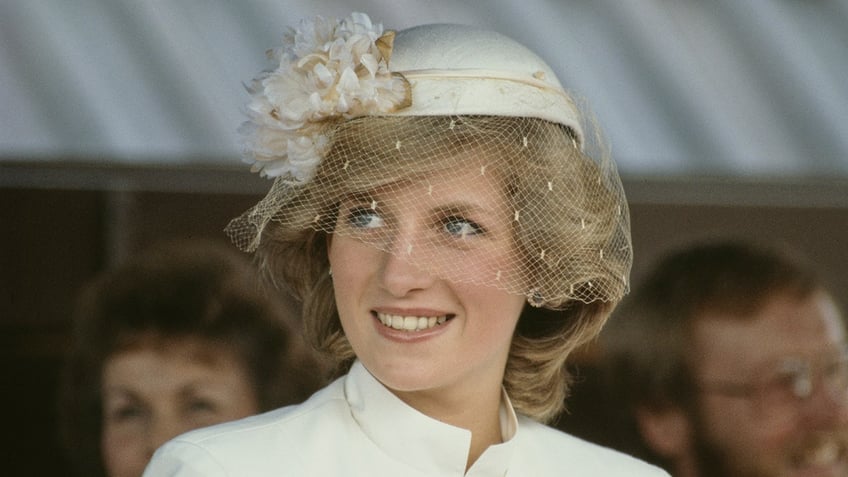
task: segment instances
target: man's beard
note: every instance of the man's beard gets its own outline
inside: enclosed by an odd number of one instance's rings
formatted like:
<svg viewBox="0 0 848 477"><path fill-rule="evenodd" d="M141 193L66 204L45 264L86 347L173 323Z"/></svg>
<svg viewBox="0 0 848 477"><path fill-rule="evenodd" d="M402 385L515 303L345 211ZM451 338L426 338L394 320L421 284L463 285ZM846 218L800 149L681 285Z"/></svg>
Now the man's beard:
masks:
<svg viewBox="0 0 848 477"><path fill-rule="evenodd" d="M705 420L699 413L690 411L690 421L692 425L692 444L695 455L695 464L698 477L776 477L773 473L764 471L762 467L764 463L756 461L757 457L753 456L744 462L739 461L730 455L726 447L709 437ZM811 459L810 450L814 445L822 449L825 442L830 446L829 451L838 453L842 460L848 452L848 429L841 430L823 431L816 436L812 435L807 435L800 437L801 441L794 443L793 450L786 450L792 454L786 456L790 461L794 459L801 461Z"/></svg>

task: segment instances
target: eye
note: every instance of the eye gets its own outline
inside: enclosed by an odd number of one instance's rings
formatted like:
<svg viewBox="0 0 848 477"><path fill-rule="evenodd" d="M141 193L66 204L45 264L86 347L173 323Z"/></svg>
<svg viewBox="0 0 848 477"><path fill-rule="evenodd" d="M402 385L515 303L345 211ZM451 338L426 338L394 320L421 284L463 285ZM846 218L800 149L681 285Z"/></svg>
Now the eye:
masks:
<svg viewBox="0 0 848 477"><path fill-rule="evenodd" d="M375 229L384 226L384 220L374 209L366 207L359 207L357 208L350 209L346 217L347 224L353 228L358 229Z"/></svg>
<svg viewBox="0 0 848 477"><path fill-rule="evenodd" d="M442 221L442 225L447 233L460 238L464 238L470 236L483 234L485 231L482 227L473 221L464 218L464 217L452 215L444 218Z"/></svg>
<svg viewBox="0 0 848 477"><path fill-rule="evenodd" d="M798 384L804 377L802 373L783 373L773 377L767 382L767 386L786 394L793 394Z"/></svg>
<svg viewBox="0 0 848 477"><path fill-rule="evenodd" d="M770 394L784 402L789 402L799 398L803 398L808 397L812 389L812 384L810 369L806 362L792 358L786 360L779 365L778 370L774 372L771 378L767 379L765 388L767 395Z"/></svg>
<svg viewBox="0 0 848 477"><path fill-rule="evenodd" d="M187 409L191 412L198 413L214 412L217 408L214 403L208 400L200 399L196 399L187 403Z"/></svg>
<svg viewBox="0 0 848 477"><path fill-rule="evenodd" d="M116 422L122 422L141 417L144 415L145 411L142 406L134 405L125 405L123 406L111 407L106 410L106 418L111 421Z"/></svg>
<svg viewBox="0 0 848 477"><path fill-rule="evenodd" d="M831 383L837 383L845 388L848 381L848 362L844 357L831 362L826 363L822 371L822 375L824 379Z"/></svg>

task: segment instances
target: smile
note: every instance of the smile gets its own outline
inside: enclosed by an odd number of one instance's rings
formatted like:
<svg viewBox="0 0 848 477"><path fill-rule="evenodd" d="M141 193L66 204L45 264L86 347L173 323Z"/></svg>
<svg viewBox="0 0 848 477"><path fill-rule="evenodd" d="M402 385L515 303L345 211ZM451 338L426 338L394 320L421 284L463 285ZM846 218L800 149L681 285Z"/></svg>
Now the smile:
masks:
<svg viewBox="0 0 848 477"><path fill-rule="evenodd" d="M380 313L376 313L377 317L384 326L399 330L412 331L420 331L433 328L446 322L448 318L447 315L425 317L423 316L404 316Z"/></svg>

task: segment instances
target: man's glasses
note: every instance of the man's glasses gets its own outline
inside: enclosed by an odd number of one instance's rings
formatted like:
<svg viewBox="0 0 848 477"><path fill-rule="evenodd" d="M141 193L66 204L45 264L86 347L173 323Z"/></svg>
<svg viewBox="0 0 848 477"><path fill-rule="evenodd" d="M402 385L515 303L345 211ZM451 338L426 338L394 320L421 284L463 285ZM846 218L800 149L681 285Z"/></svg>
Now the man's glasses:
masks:
<svg viewBox="0 0 848 477"><path fill-rule="evenodd" d="M702 392L749 399L760 416L766 419L795 417L800 403L812 397L818 387L828 394L831 400L839 404L848 405L848 349L839 354L814 360L797 357L784 358L763 368L749 382L711 381L702 384L698 387Z"/></svg>

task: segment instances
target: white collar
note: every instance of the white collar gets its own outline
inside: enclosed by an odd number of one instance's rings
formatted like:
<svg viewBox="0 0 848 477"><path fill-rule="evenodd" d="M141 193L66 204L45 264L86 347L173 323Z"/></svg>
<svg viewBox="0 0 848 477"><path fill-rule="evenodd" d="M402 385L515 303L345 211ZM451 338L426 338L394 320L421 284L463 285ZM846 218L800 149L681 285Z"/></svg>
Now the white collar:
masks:
<svg viewBox="0 0 848 477"><path fill-rule="evenodd" d="M477 460L467 474L465 468L471 441L471 432L436 420L407 405L384 386L357 360L353 365L345 381L345 394L354 418L364 433L386 454L427 474L438 475L504 475L512 457L518 426L517 417L506 393L502 394L500 420L503 443L491 446Z"/></svg>

